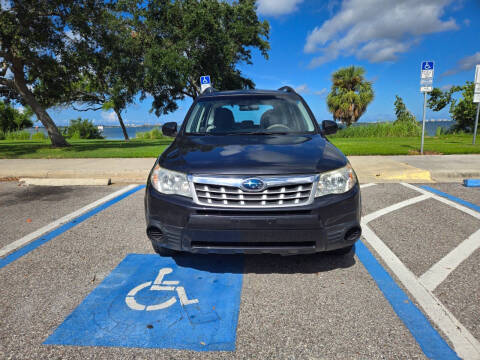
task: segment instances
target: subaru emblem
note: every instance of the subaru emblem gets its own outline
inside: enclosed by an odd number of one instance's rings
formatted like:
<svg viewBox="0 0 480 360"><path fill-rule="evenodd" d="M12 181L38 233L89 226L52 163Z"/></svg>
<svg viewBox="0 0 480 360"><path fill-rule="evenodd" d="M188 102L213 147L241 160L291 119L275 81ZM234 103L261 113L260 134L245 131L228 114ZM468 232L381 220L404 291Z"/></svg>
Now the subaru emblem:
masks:
<svg viewBox="0 0 480 360"><path fill-rule="evenodd" d="M266 186L264 182L262 180L255 178L249 178L251 179L246 179L246 180L242 182L242 188L249 191L262 191L265 187Z"/></svg>

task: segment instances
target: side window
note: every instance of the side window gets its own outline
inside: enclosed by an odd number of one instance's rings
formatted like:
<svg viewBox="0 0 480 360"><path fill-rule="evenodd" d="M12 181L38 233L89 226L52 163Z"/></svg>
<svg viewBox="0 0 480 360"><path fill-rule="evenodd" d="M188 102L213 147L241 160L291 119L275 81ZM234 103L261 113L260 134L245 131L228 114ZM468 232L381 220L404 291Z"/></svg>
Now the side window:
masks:
<svg viewBox="0 0 480 360"><path fill-rule="evenodd" d="M309 131L314 131L313 119L311 119L309 114L307 110L301 101L297 101L297 110L299 110L302 116L297 119L302 122L302 128L306 128L308 132ZM310 119L310 121L306 121L306 119Z"/></svg>

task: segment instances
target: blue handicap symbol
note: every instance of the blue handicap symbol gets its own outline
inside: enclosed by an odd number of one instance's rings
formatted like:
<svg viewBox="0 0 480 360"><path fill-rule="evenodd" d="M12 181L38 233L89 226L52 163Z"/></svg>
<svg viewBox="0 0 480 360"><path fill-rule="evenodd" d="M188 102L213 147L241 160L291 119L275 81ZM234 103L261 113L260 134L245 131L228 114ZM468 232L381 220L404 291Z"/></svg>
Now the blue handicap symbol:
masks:
<svg viewBox="0 0 480 360"><path fill-rule="evenodd" d="M432 70L434 69L434 65L433 61L425 61L423 62L422 63L422 70Z"/></svg>
<svg viewBox="0 0 480 360"><path fill-rule="evenodd" d="M243 274L243 258L239 256L208 256L188 255L180 256L176 259L160 257L156 255L129 254L84 300L46 340L43 344L90 346L106 346L185 349L200 351L235 351L236 332Z"/></svg>
<svg viewBox="0 0 480 360"><path fill-rule="evenodd" d="M208 84L212 83L210 81L210 76L208 75L206 76L201 76L201 80L200 78L201 84Z"/></svg>

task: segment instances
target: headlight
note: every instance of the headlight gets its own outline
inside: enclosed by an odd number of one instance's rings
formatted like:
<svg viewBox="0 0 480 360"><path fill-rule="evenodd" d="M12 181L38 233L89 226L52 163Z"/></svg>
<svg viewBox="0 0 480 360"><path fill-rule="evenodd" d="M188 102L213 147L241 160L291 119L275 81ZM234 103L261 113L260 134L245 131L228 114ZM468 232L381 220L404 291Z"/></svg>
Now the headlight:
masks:
<svg viewBox="0 0 480 360"><path fill-rule="evenodd" d="M156 165L151 175L151 183L155 189L161 193L168 194L173 194L180 195L188 197L192 197L189 184L187 178L185 174L169 170L162 168L158 165Z"/></svg>
<svg viewBox="0 0 480 360"><path fill-rule="evenodd" d="M345 167L332 171L320 174L319 180L316 192L315 197L323 196L329 194L337 194L344 193L350 190L357 182L356 174L350 164L348 164Z"/></svg>

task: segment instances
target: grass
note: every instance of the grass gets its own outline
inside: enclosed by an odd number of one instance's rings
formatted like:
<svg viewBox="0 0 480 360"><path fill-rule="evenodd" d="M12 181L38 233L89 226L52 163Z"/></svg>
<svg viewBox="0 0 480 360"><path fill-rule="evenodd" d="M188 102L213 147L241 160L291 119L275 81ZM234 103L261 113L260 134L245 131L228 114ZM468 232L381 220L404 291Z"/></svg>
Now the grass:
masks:
<svg viewBox="0 0 480 360"><path fill-rule="evenodd" d="M6 140L0 141L0 158L114 158L157 157L171 143L170 137L156 140L144 139L133 139L128 142L117 140L68 140L72 146L65 148L51 148L48 140L40 141L30 140L26 141L16 140ZM420 149L420 137L395 137L375 138L371 137L357 138L330 137L331 142L338 147L347 155L400 155L417 154ZM425 152L435 154L480 154L480 144L472 145L472 135L444 135L437 137L425 137Z"/></svg>
<svg viewBox="0 0 480 360"><path fill-rule="evenodd" d="M39 141L32 140L24 141L0 141L0 158L127 158L150 157L157 157L171 143L171 139L151 140L139 140L133 139L128 142L120 140L77 140L69 139L70 147L64 148L51 148L49 140Z"/></svg>
<svg viewBox="0 0 480 360"><path fill-rule="evenodd" d="M146 132L137 132L135 138L138 139L153 139L151 140L158 139L163 139L167 138L163 136L163 134L159 128L155 128L151 130Z"/></svg>
<svg viewBox="0 0 480 360"><path fill-rule="evenodd" d="M420 137L402 137L372 138L331 138L332 143L344 152L345 155L405 155L418 154L420 150L420 145L421 141ZM472 145L472 135L445 135L438 137L425 137L424 152L432 154L480 154L480 144Z"/></svg>
<svg viewBox="0 0 480 360"><path fill-rule="evenodd" d="M392 137L410 137L421 136L421 127L415 122L400 122L396 123L388 122L386 123L382 123L357 126L352 126L340 130L332 137L337 138L358 138L373 137L377 138Z"/></svg>

